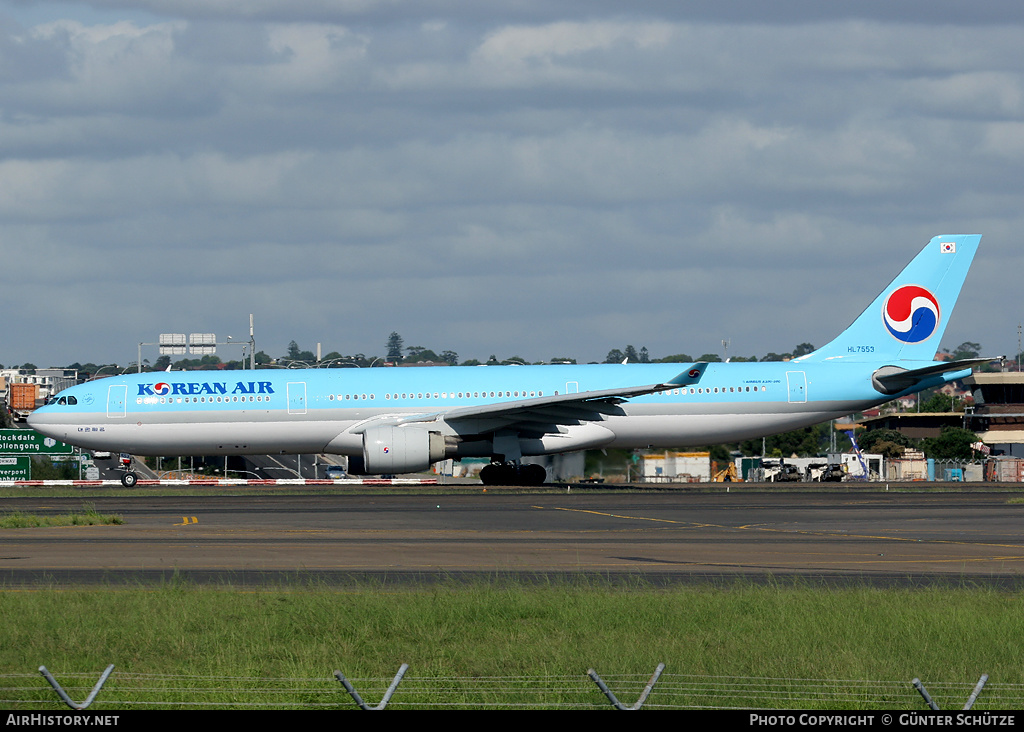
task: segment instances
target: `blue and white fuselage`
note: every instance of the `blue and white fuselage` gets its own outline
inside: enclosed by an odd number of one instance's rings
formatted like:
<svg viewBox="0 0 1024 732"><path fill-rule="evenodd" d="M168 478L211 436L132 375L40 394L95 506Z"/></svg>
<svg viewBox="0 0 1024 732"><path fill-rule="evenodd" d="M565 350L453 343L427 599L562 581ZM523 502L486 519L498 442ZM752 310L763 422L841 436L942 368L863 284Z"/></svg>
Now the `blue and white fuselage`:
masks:
<svg viewBox="0 0 1024 732"><path fill-rule="evenodd" d="M844 333L821 349L788 362L755 363L633 364L282 370L142 373L96 380L64 390L30 417L30 426L49 436L86 448L146 455L328 453L353 455L367 473L396 473L418 470L447 457L486 456L512 463L522 457L593 448L679 447L737 441L798 428L856 412L967 375L973 362L934 362L933 357L980 240L976 234L935 237Z"/></svg>
<svg viewBox="0 0 1024 732"><path fill-rule="evenodd" d="M460 434L445 424L446 413L470 411L457 421L481 423L459 431L472 435L492 432L502 413L471 415L475 408L505 405L521 409L550 397L665 383L665 388L630 398L594 422L605 436L600 447L681 446L729 442L815 424L890 400L871 385L872 366L863 362L805 363L706 363L700 382L679 386L666 383L697 364L648 364L341 369L144 373L96 380L64 391L57 398L75 398L75 405L50 404L32 416L32 426L57 439L91 449L117 449L139 455L174 454L360 453L362 436L358 426L386 419L436 427L447 434ZM956 372L936 377L932 385L957 376ZM523 454L539 454L561 450L530 450ZM520 414L518 429L529 431ZM569 435L551 432L564 441Z"/></svg>

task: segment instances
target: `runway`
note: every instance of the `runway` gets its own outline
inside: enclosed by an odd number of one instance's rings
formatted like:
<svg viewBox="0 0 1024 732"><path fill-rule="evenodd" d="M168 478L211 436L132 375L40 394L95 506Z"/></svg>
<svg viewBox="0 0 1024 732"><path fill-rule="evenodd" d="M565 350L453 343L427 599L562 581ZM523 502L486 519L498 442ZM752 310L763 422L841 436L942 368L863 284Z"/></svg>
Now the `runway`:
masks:
<svg viewBox="0 0 1024 732"><path fill-rule="evenodd" d="M342 584L360 580L395 583L478 577L565 578L600 576L616 582L645 581L657 585L714 581L791 579L842 584L974 583L1015 588L1024 586L1024 505L1010 505L1008 493L633 494L593 493L502 495L494 492L444 496L390 495L379 496L145 497L89 499L98 512L122 514L126 523L116 526L0 530L0 580L7 586L154 581L176 576L199 582L251 584L308 582ZM0 511L63 513L81 508L81 499L22 499L0 499Z"/></svg>

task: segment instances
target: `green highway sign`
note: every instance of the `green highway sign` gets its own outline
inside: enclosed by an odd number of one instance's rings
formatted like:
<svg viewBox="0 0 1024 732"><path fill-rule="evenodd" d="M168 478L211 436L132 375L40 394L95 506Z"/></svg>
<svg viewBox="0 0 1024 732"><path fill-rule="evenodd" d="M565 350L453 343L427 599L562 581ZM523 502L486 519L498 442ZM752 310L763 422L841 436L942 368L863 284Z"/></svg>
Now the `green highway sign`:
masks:
<svg viewBox="0 0 1024 732"><path fill-rule="evenodd" d="M45 436L31 429L0 429L0 455L48 455L71 454L74 448L70 445Z"/></svg>
<svg viewBox="0 0 1024 732"><path fill-rule="evenodd" d="M31 457L0 456L0 480L31 480Z"/></svg>

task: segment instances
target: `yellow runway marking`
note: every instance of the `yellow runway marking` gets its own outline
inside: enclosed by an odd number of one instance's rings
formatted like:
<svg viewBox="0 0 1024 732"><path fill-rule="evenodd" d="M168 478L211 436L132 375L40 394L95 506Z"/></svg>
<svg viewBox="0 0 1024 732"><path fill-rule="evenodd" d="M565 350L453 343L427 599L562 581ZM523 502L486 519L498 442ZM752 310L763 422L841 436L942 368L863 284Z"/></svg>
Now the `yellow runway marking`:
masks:
<svg viewBox="0 0 1024 732"><path fill-rule="evenodd" d="M186 525L190 524L197 524L198 520L196 516L188 517L182 516L182 522L173 525L180 526Z"/></svg>
<svg viewBox="0 0 1024 732"><path fill-rule="evenodd" d="M534 508L542 510L557 510L571 512L585 513L608 517L632 520L645 521L683 525L698 527L727 528L736 528L722 525L706 523L653 518L647 517L624 515L581 509L577 509L558 507L551 509L541 506L531 506Z"/></svg>
<svg viewBox="0 0 1024 732"><path fill-rule="evenodd" d="M647 521L683 525L704 528L716 528L737 531L759 531L786 534L796 534L816 536L916 543L944 544L983 547L996 547L1019 550L1024 548L1023 544L1012 544L962 541L942 539L925 539L908 537L847 533L840 530L815 530L775 528L756 524L749 524L737 526L697 522L680 521L639 516L624 515L590 510L558 507L551 509L541 506L532 506L541 510L557 510L590 514L627 520Z"/></svg>

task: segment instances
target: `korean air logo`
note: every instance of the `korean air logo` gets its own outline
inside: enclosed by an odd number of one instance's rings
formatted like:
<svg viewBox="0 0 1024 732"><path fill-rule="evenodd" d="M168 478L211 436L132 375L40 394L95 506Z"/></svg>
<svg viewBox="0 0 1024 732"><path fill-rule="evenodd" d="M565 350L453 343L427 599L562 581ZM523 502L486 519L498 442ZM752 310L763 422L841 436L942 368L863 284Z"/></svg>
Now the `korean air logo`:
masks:
<svg viewBox="0 0 1024 732"><path fill-rule="evenodd" d="M897 289L888 296L883 307L883 320L890 334L899 341L910 344L921 343L934 334L940 320L940 308L936 297L927 289L914 285L906 285Z"/></svg>
<svg viewBox="0 0 1024 732"><path fill-rule="evenodd" d="M153 385L153 393L157 395L167 395L170 391L170 387L166 382L161 382Z"/></svg>
<svg viewBox="0 0 1024 732"><path fill-rule="evenodd" d="M695 368L691 369L688 373L689 378L695 378L699 377L701 373L699 369Z"/></svg>

